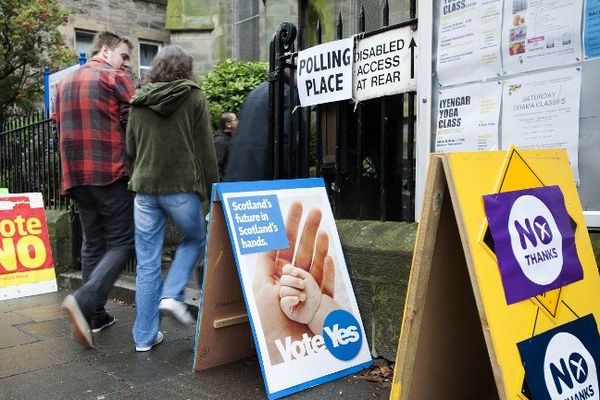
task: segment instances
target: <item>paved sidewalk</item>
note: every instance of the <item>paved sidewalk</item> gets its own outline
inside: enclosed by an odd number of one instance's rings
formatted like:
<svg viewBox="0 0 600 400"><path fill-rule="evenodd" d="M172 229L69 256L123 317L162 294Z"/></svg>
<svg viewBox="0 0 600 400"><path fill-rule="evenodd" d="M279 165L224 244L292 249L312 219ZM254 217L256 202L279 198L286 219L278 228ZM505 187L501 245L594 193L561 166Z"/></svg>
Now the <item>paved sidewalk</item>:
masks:
<svg viewBox="0 0 600 400"><path fill-rule="evenodd" d="M132 306L112 299L106 307L119 320L115 325L95 335L97 349L85 350L69 338L70 330L68 321L59 310L60 304L69 291L62 290L57 293L0 302L0 400L55 399L65 400L154 399L168 400L187 399L260 399L266 398L259 364L255 357L197 373L191 370L195 327L181 327L169 318L163 318L161 325L165 341L150 352L135 353L130 332L136 310ZM391 383L374 383L361 378L350 376L290 396L289 399L388 399Z"/></svg>

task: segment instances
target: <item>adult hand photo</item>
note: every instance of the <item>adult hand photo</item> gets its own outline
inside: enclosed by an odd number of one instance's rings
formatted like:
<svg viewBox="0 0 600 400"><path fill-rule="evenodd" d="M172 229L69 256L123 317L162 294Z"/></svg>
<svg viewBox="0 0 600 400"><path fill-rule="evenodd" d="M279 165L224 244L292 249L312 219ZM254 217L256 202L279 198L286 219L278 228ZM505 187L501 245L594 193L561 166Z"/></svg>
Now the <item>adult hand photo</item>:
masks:
<svg viewBox="0 0 600 400"><path fill-rule="evenodd" d="M280 297L281 279L284 265L291 264L309 273L321 292L333 297L335 272L332 258L328 256L329 240L328 234L324 232L317 232L323 215L319 209L311 209L306 218L302 231L299 236L300 222L302 218L303 210L302 203L294 202L290 207L286 218L285 227L289 245L287 249L258 253L255 277L253 283L253 290L256 304L272 364L277 364L283 361L275 344L276 339L283 341L288 335L293 340L300 340L303 333L312 333L306 324L292 320L281 310Z"/></svg>

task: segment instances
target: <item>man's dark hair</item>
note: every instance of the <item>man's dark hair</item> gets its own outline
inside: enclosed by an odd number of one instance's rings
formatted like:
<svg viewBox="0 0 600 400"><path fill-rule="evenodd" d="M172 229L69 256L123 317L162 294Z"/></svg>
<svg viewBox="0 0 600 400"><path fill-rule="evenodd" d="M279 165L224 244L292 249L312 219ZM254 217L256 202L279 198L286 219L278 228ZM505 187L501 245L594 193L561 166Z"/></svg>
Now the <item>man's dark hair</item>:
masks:
<svg viewBox="0 0 600 400"><path fill-rule="evenodd" d="M226 128L226 124L229 122L233 121L235 118L235 114L232 112L227 111L222 113L220 119L220 127L223 132Z"/></svg>
<svg viewBox="0 0 600 400"><path fill-rule="evenodd" d="M103 46L105 45L113 51L120 43L125 43L131 51L133 47L132 43L125 37L110 31L104 31L96 34L93 41L91 49L91 55L92 57L99 53Z"/></svg>

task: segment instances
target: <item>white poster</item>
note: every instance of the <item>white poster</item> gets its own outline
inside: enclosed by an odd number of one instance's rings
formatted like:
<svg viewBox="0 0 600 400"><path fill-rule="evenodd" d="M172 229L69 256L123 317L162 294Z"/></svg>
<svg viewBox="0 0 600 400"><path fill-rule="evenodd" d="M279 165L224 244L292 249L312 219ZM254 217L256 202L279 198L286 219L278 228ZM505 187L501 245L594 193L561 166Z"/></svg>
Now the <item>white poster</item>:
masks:
<svg viewBox="0 0 600 400"><path fill-rule="evenodd" d="M579 183L578 160L579 118L581 79L581 71L579 67L557 70L527 75L505 81L503 87L502 126L501 145L503 149L508 149L512 143L520 149L543 148L566 148L575 179Z"/></svg>
<svg viewBox="0 0 600 400"><path fill-rule="evenodd" d="M369 366L372 362L363 326L344 258L334 219L322 178L292 180L224 183L217 184L217 192L222 203L258 355L269 399L278 398L360 370Z"/></svg>
<svg viewBox="0 0 600 400"><path fill-rule="evenodd" d="M584 48L584 59L590 59L600 57L600 0L585 0L584 13L584 30L583 34Z"/></svg>
<svg viewBox="0 0 600 400"><path fill-rule="evenodd" d="M440 17L437 50L437 69L439 84L444 86L467 82L479 81L501 75L502 69L500 43L501 42L502 0L440 0Z"/></svg>
<svg viewBox="0 0 600 400"><path fill-rule="evenodd" d="M417 85L416 77L418 61L417 56L416 31L410 26L405 26L364 38L359 39L354 55L353 73L354 77L353 99L359 101L412 91L416 91Z"/></svg>
<svg viewBox="0 0 600 400"><path fill-rule="evenodd" d="M80 63L69 67L55 73L49 74L49 89L48 87L49 93L49 114L51 117L54 110L54 106L56 95L57 90L61 80L69 74L80 68L81 67Z"/></svg>
<svg viewBox="0 0 600 400"><path fill-rule="evenodd" d="M582 58L581 33L582 0L505 0L504 10L503 39L502 44L504 71L509 74L580 62Z"/></svg>
<svg viewBox="0 0 600 400"><path fill-rule="evenodd" d="M498 149L498 127L502 89L502 85L497 81L487 83L471 85L442 90L439 92L435 152L441 152L491 150Z"/></svg>
<svg viewBox="0 0 600 400"><path fill-rule="evenodd" d="M338 40L315 46L298 52L297 69L297 85L300 102L302 106L307 106L343 100L352 99L352 65L354 42L354 38Z"/></svg>

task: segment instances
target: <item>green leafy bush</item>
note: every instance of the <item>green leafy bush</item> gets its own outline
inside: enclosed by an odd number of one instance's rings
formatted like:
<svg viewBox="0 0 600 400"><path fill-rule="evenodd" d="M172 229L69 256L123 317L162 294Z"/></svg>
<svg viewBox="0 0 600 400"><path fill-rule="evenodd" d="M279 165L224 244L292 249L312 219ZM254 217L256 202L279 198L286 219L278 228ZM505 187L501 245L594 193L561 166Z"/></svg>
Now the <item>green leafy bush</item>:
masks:
<svg viewBox="0 0 600 400"><path fill-rule="evenodd" d="M68 20L68 13L60 8L58 0L0 0L0 63L0 121L11 116L25 115L38 107L38 102L42 99L43 89L43 66L49 66L52 73L76 62L76 56L73 51L67 48L64 44L58 27Z"/></svg>
<svg viewBox="0 0 600 400"><path fill-rule="evenodd" d="M231 111L237 114L247 94L266 80L268 73L268 68L267 63L261 62L251 62L227 59L214 66L212 70L200 78L200 84L208 100L212 123L214 130L218 128L220 116L224 111Z"/></svg>

